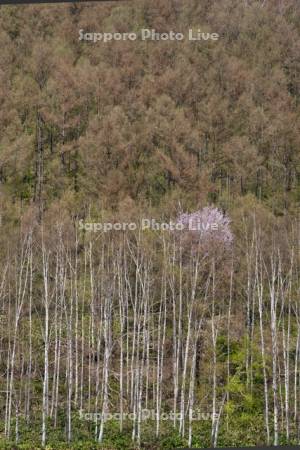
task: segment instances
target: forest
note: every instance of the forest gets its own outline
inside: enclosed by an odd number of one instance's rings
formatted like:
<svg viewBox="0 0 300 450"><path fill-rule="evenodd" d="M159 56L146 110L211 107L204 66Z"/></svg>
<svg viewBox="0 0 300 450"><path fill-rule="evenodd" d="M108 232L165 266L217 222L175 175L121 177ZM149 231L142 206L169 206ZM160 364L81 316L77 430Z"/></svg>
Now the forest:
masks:
<svg viewBox="0 0 300 450"><path fill-rule="evenodd" d="M194 448L300 444L300 2L296 0L130 0L126 1L31 5L0 5L0 345L0 450L119 450ZM88 41L79 38L83 33L139 33L143 28L162 33L217 35L218 39ZM141 226L146 220L154 226Z"/></svg>

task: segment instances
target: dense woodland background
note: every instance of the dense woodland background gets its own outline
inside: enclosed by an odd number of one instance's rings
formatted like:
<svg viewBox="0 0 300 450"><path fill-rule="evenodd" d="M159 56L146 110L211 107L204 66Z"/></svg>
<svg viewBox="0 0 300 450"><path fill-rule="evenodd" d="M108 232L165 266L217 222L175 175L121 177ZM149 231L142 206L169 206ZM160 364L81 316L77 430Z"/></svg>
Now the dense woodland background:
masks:
<svg viewBox="0 0 300 450"><path fill-rule="evenodd" d="M300 4L298 0L138 0L125 3L9 6L0 6L0 244L0 448L11 449L170 449L186 445L197 447L273 444L300 444L300 208ZM131 222L147 217L168 221L183 213L201 210L209 204L231 219L232 244L224 247L219 240L195 243L196 235L149 231L97 233L79 230L78 222ZM91 32L129 32L151 27L161 32L199 29L220 34L219 41L195 42L116 42L95 44L78 41L80 28ZM84 421L79 413L133 413L135 419ZM155 419L142 421L141 410L155 410ZM190 420L198 412L213 415L210 420ZM182 413L177 420L163 420L163 414L170 412Z"/></svg>

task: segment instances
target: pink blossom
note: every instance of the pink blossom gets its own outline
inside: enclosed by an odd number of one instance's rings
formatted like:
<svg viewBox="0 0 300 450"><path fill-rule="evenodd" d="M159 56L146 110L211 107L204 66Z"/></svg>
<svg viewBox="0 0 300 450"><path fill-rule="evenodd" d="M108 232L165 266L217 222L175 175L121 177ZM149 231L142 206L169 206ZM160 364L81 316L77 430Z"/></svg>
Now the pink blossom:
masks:
<svg viewBox="0 0 300 450"><path fill-rule="evenodd" d="M189 238L192 242L193 245L198 245L203 246L211 245L214 243L219 247L229 248L233 240L233 235L230 228L230 221L229 217L217 208L208 206L201 210L191 213L184 213L179 216L177 220L177 223L182 225L183 231L185 238Z"/></svg>

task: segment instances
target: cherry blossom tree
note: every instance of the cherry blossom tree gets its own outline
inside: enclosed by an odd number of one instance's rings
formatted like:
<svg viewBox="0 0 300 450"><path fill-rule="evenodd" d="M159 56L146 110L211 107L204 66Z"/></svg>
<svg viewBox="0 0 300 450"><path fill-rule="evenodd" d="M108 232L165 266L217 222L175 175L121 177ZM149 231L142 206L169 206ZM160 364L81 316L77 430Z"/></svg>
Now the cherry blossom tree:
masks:
<svg viewBox="0 0 300 450"><path fill-rule="evenodd" d="M216 207L208 206L200 210L190 213L182 213L177 220L177 224L181 224L183 235L183 243L191 242L193 248L199 247L205 249L205 251L209 251L209 249L216 248L220 250L226 250L230 248L234 238L230 225L231 221L229 217Z"/></svg>

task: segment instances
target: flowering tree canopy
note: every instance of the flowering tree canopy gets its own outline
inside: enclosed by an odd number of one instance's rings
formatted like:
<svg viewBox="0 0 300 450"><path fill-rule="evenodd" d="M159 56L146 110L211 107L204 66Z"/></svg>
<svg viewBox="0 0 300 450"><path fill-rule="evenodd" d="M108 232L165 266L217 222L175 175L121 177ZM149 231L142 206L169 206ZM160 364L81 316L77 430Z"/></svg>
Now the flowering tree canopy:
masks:
<svg viewBox="0 0 300 450"><path fill-rule="evenodd" d="M233 240L233 235L230 228L230 221L229 217L217 208L209 206L204 208L201 210L191 213L184 213L179 216L177 220L177 223L182 225L182 228L185 232L185 238L189 237L193 245L197 245L199 244L202 246L211 245L214 243L219 247L229 248Z"/></svg>

